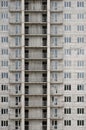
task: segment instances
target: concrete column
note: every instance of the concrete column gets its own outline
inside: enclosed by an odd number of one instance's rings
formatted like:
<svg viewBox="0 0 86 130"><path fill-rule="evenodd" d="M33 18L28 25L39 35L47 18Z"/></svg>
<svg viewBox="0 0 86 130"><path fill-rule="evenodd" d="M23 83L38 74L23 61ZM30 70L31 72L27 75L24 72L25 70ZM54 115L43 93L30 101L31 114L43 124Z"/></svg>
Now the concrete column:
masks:
<svg viewBox="0 0 86 130"><path fill-rule="evenodd" d="M50 0L47 0L47 130L50 130Z"/></svg>
<svg viewBox="0 0 86 130"><path fill-rule="evenodd" d="M25 90L24 85L24 0L21 1L22 8L22 12L21 16L22 20L22 28L21 26L22 30L22 41L21 39L22 44L21 42L22 46L21 50L22 54L21 53L22 57L22 77L21 80L22 78L21 84L22 82L21 87L22 91L21 89L22 93L21 100L22 107L21 108L21 130L24 130L24 104L25 106L24 99L24 90L25 92L24 88Z"/></svg>

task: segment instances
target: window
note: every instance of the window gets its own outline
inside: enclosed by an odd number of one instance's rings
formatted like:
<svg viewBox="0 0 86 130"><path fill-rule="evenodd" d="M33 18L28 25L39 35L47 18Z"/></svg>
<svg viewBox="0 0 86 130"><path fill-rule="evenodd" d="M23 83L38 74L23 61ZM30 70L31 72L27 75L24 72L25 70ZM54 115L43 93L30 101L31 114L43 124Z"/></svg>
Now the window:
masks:
<svg viewBox="0 0 86 130"><path fill-rule="evenodd" d="M68 85L64 85L64 90L71 90L71 85L70 84Z"/></svg>
<svg viewBox="0 0 86 130"><path fill-rule="evenodd" d="M71 126L71 120L64 120L64 126Z"/></svg>
<svg viewBox="0 0 86 130"><path fill-rule="evenodd" d="M1 3L1 7L8 7L8 1L6 0L2 0Z"/></svg>
<svg viewBox="0 0 86 130"><path fill-rule="evenodd" d="M71 14L69 13L65 14L64 15L64 19L69 20L67 19L71 19Z"/></svg>
<svg viewBox="0 0 86 130"><path fill-rule="evenodd" d="M77 61L77 66L80 67L84 66L84 61Z"/></svg>
<svg viewBox="0 0 86 130"><path fill-rule="evenodd" d="M64 108L64 114L71 114L71 108Z"/></svg>
<svg viewBox="0 0 86 130"><path fill-rule="evenodd" d="M1 78L8 78L8 73L4 72L2 73L1 74Z"/></svg>
<svg viewBox="0 0 86 130"><path fill-rule="evenodd" d="M71 25L65 25L64 27L64 31L71 31Z"/></svg>
<svg viewBox="0 0 86 130"><path fill-rule="evenodd" d="M77 90L80 91L80 90L84 90L84 84L78 84L77 86Z"/></svg>
<svg viewBox="0 0 86 130"><path fill-rule="evenodd" d="M1 126L3 127L4 126L8 126L8 121L6 120L7 121L1 120Z"/></svg>
<svg viewBox="0 0 86 130"><path fill-rule="evenodd" d="M84 114L84 108L77 108L77 114Z"/></svg>
<svg viewBox="0 0 86 130"><path fill-rule="evenodd" d="M77 7L84 7L84 2L82 1L77 1Z"/></svg>
<svg viewBox="0 0 86 130"><path fill-rule="evenodd" d="M84 37L77 37L77 43L84 43Z"/></svg>
<svg viewBox="0 0 86 130"><path fill-rule="evenodd" d="M71 66L71 61L69 60L64 60L64 66L66 67Z"/></svg>
<svg viewBox="0 0 86 130"><path fill-rule="evenodd" d="M84 120L77 120L77 126L84 126Z"/></svg>
<svg viewBox="0 0 86 130"><path fill-rule="evenodd" d="M77 74L77 78L80 78L78 79L83 78L84 78L84 72L78 72Z"/></svg>
<svg viewBox="0 0 86 130"><path fill-rule="evenodd" d="M8 85L1 85L1 90L3 91L8 90Z"/></svg>
<svg viewBox="0 0 86 130"><path fill-rule="evenodd" d="M71 49L65 49L64 52L65 55L71 55Z"/></svg>
<svg viewBox="0 0 86 130"><path fill-rule="evenodd" d="M71 2L70 1L68 2L64 2L64 7L71 7Z"/></svg>
<svg viewBox="0 0 86 130"><path fill-rule="evenodd" d="M1 25L0 27L2 28L0 30L3 31L8 31L8 25Z"/></svg>
<svg viewBox="0 0 86 130"><path fill-rule="evenodd" d="M8 49L3 49L1 50L2 54L3 55L8 55Z"/></svg>
<svg viewBox="0 0 86 130"><path fill-rule="evenodd" d="M1 42L4 43L8 43L8 37L1 37Z"/></svg>
<svg viewBox="0 0 86 130"><path fill-rule="evenodd" d="M84 19L84 14L83 13L79 13L78 15L77 13L77 19Z"/></svg>
<svg viewBox="0 0 86 130"><path fill-rule="evenodd" d="M64 42L67 43L71 43L71 37L64 37Z"/></svg>
<svg viewBox="0 0 86 130"><path fill-rule="evenodd" d="M84 31L84 25L77 25L77 31Z"/></svg>
<svg viewBox="0 0 86 130"><path fill-rule="evenodd" d="M65 72L64 74L64 78L71 78L71 73L69 72Z"/></svg>
<svg viewBox="0 0 86 130"><path fill-rule="evenodd" d="M84 49L77 49L77 55L84 55Z"/></svg>
<svg viewBox="0 0 86 130"><path fill-rule="evenodd" d="M8 97L1 97L1 102L8 102Z"/></svg>
<svg viewBox="0 0 86 130"><path fill-rule="evenodd" d="M8 114L8 109L1 109L1 114Z"/></svg>
<svg viewBox="0 0 86 130"><path fill-rule="evenodd" d="M7 60L3 60L2 62L1 60L1 66L6 67L8 66L8 61Z"/></svg>
<svg viewBox="0 0 86 130"><path fill-rule="evenodd" d="M78 95L77 100L77 102L84 102L84 96L80 96L80 98Z"/></svg>
<svg viewBox="0 0 86 130"><path fill-rule="evenodd" d="M64 98L64 102L71 102L71 96L67 96L65 97Z"/></svg>

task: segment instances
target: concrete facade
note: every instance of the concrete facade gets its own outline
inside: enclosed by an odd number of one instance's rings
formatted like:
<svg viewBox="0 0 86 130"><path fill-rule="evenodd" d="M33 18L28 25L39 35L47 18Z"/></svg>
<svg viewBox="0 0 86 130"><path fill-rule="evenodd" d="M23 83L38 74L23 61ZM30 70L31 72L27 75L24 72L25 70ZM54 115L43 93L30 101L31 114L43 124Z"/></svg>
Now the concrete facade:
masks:
<svg viewBox="0 0 86 130"><path fill-rule="evenodd" d="M86 29L86 0L23 0L1 0L0 3L0 45L0 95L0 130L73 130L86 130L86 93L86 39L85 35Z"/></svg>

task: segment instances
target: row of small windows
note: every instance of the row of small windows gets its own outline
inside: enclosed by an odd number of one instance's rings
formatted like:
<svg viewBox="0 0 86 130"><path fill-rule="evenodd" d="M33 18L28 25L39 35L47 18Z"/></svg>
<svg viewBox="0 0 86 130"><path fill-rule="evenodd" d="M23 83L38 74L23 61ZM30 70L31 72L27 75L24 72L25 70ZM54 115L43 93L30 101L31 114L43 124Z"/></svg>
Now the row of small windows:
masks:
<svg viewBox="0 0 86 130"><path fill-rule="evenodd" d="M8 1L6 0L2 0L1 3L1 7L8 7Z"/></svg>
<svg viewBox="0 0 86 130"><path fill-rule="evenodd" d="M75 63L77 67L81 67L85 66L85 62L83 60L79 60ZM64 66L67 67L72 66L72 61L70 60L65 60L64 62Z"/></svg>
<svg viewBox="0 0 86 130"><path fill-rule="evenodd" d="M0 31L8 31L8 25L0 25Z"/></svg>
<svg viewBox="0 0 86 130"><path fill-rule="evenodd" d="M71 102L71 96L65 96L64 98L64 102ZM78 96L77 98L77 102L84 102L84 96Z"/></svg>
<svg viewBox="0 0 86 130"><path fill-rule="evenodd" d="M72 114L72 112L71 108L64 108L64 114ZM77 114L84 114L84 108L77 108Z"/></svg>
<svg viewBox="0 0 86 130"><path fill-rule="evenodd" d="M76 6L79 7L84 7L84 1L77 1ZM71 7L71 1L67 1L65 2L64 3L64 7Z"/></svg>
<svg viewBox="0 0 86 130"><path fill-rule="evenodd" d="M65 49L64 52L65 55L71 55L72 54L72 50L75 50L73 49ZM78 55L84 55L84 49L76 49L77 56ZM73 53L74 55L74 52Z"/></svg>
<svg viewBox="0 0 86 130"><path fill-rule="evenodd" d="M80 20L85 19L85 14L83 13L77 13L79 14L75 15L76 18ZM72 19L72 14L70 13L65 13L64 15L64 19L67 20Z"/></svg>
<svg viewBox="0 0 86 130"><path fill-rule="evenodd" d="M75 42L80 43L85 43L85 38L80 36L81 37L77 37L76 39L77 41ZM64 37L64 43L71 43L72 41L71 42L71 37Z"/></svg>
<svg viewBox="0 0 86 130"><path fill-rule="evenodd" d="M4 43L8 43L8 37L1 37L1 42Z"/></svg>
<svg viewBox="0 0 86 130"><path fill-rule="evenodd" d="M64 126L71 126L71 120L64 120ZM77 126L84 126L84 120L77 120Z"/></svg>
<svg viewBox="0 0 86 130"><path fill-rule="evenodd" d="M78 72L77 74L77 78L80 79L80 78L84 78L85 76L84 72ZM64 74L64 78L69 78L70 79L72 77L70 72L65 72Z"/></svg>
<svg viewBox="0 0 86 130"><path fill-rule="evenodd" d="M71 84L65 84L64 86L64 90L67 91L71 91ZM84 84L78 84L77 86L77 90L80 91L80 90L84 90Z"/></svg>

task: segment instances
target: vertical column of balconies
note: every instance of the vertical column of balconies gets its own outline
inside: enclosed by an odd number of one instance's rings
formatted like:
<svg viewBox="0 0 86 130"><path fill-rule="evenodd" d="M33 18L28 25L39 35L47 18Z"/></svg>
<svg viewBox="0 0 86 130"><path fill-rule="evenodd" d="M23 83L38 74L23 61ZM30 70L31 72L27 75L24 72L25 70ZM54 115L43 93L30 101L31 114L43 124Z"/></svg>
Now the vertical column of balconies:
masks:
<svg viewBox="0 0 86 130"><path fill-rule="evenodd" d="M21 37L22 37L21 33L22 35L21 24L21 0L10 0L9 5L9 72L10 76L9 81L9 110L10 108L9 115L9 130L21 130L21 106L22 106L21 102L21 98L22 92L21 94L22 84L21 78L22 70L22 62L21 58L22 60L21 50L22 42Z"/></svg>
<svg viewBox="0 0 86 130"><path fill-rule="evenodd" d="M62 126L63 122L63 1L61 0L51 0L50 3L50 14L51 12L50 17L50 30L51 28L50 34L51 32L50 37L50 79L51 77L50 84L50 113L51 123L50 130L62 130L63 128L63 124Z"/></svg>
<svg viewBox="0 0 86 130"><path fill-rule="evenodd" d="M25 130L31 130L33 129L38 130L47 130L47 0L25 0Z"/></svg>

